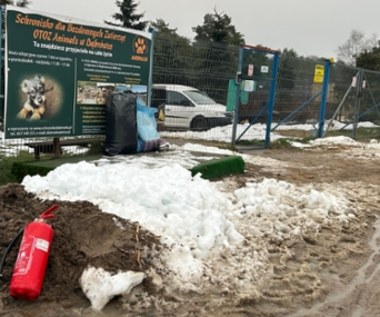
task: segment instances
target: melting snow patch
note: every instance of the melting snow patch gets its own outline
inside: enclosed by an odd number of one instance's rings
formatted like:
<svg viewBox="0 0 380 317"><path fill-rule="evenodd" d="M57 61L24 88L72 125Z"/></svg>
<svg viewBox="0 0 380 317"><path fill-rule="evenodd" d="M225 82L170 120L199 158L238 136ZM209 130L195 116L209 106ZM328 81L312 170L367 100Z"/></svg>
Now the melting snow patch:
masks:
<svg viewBox="0 0 380 317"><path fill-rule="evenodd" d="M88 267L82 274L79 282L84 293L91 303L93 309L98 311L102 310L107 303L116 295L127 294L132 290L132 288L140 284L145 277L145 274L141 272L132 272L134 271L123 272L113 275L101 268Z"/></svg>
<svg viewBox="0 0 380 317"><path fill-rule="evenodd" d="M187 143L182 146L182 147L184 150L189 151L200 152L204 152L212 154L227 155L232 155L236 153L230 150L222 149L221 149L217 147L204 146L196 144L191 143Z"/></svg>
<svg viewBox="0 0 380 317"><path fill-rule="evenodd" d="M336 136L338 137L334 137L320 138L312 141L311 144L313 146L334 145L357 145L361 144L351 138L344 136Z"/></svg>
<svg viewBox="0 0 380 317"><path fill-rule="evenodd" d="M317 190L310 186L298 187L292 184L286 182L273 179L265 179L259 183L248 183L246 186L235 191L236 196L242 205L240 210L241 216L252 227L251 230L259 236L270 233L280 238L286 235L291 235L298 234L302 229L309 228L317 231L321 223L326 222L334 218L343 221L347 221L353 216L349 214L348 201L338 193L331 194L327 192L322 192Z"/></svg>

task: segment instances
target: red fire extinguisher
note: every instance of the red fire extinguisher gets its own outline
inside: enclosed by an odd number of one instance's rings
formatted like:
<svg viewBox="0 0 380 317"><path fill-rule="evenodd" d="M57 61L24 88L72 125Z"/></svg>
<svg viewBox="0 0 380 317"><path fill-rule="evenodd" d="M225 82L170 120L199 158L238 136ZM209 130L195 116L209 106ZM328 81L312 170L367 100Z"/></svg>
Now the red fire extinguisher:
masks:
<svg viewBox="0 0 380 317"><path fill-rule="evenodd" d="M44 220L55 217L53 213L59 206L57 205L53 205L42 213L39 218L26 225L24 231L17 258L13 271L9 289L10 291L10 295L15 298L33 300L37 299L41 292L47 264L53 238L53 228Z"/></svg>

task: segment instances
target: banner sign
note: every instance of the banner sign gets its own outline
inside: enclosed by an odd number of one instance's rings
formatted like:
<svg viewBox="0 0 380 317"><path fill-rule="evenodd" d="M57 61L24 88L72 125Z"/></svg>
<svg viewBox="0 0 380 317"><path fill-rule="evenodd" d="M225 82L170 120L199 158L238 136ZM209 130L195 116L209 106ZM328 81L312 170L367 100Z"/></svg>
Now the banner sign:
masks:
<svg viewBox="0 0 380 317"><path fill-rule="evenodd" d="M105 106L108 95L117 90L129 90L146 94L151 68L150 54L151 46L151 34L144 32L105 25L97 26L66 19L51 15L44 15L25 9L7 6L6 17L6 30L5 67L8 71L5 75L5 115L4 126L5 138L43 137L48 136L58 137L62 136L97 135L105 133Z"/></svg>
<svg viewBox="0 0 380 317"><path fill-rule="evenodd" d="M324 65L318 64L314 66L316 67L315 68L313 82L318 84L323 83L324 75Z"/></svg>

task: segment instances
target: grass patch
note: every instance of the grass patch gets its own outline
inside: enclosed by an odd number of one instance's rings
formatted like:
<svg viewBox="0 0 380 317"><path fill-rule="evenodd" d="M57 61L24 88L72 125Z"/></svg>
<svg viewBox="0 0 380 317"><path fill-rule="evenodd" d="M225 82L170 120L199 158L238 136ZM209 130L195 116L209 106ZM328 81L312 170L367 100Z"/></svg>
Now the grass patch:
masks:
<svg viewBox="0 0 380 317"><path fill-rule="evenodd" d="M16 178L13 174L12 176L12 168L14 160L12 160L8 158L0 158L0 186L2 186L9 183L16 182L17 182Z"/></svg>
<svg viewBox="0 0 380 317"><path fill-rule="evenodd" d="M316 131L314 130L306 130L308 131L295 129L290 129L288 130L275 130L274 133L288 138L299 139L304 139L308 138L313 139L316 137Z"/></svg>
<svg viewBox="0 0 380 317"><path fill-rule="evenodd" d="M237 142L236 143L236 148L242 147L251 148L261 149L265 148L265 141L261 140L254 139L252 140L241 140Z"/></svg>
<svg viewBox="0 0 380 317"><path fill-rule="evenodd" d="M10 157L0 156L0 186L6 185L6 184L15 182L19 182L19 181L16 176L12 172L13 167L15 163L19 163L29 161L33 158L32 157L29 153L25 152L20 152L17 157Z"/></svg>
<svg viewBox="0 0 380 317"><path fill-rule="evenodd" d="M356 138L357 140L368 141L372 139L375 139L380 140L380 128L367 128L361 127L357 129ZM333 131L329 131L328 130L324 137L341 136L346 136L352 138L353 138L353 131L351 130L331 130Z"/></svg>
<svg viewBox="0 0 380 317"><path fill-rule="evenodd" d="M282 139L279 139L270 143L270 148L272 149L276 149L291 148L291 141L294 141L289 139L284 138L280 138Z"/></svg>

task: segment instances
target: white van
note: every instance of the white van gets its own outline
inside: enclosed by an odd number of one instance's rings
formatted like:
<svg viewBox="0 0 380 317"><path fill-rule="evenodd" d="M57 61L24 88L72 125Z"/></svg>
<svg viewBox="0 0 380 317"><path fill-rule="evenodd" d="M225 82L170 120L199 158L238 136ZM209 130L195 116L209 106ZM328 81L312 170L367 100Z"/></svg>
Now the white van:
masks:
<svg viewBox="0 0 380 317"><path fill-rule="evenodd" d="M232 123L232 113L226 111L226 106L219 104L211 98L204 92L192 87L180 85L162 84L153 84L152 91L151 105L157 108L160 114L159 119L163 120L163 124L165 128L180 129L205 130L217 126L227 125Z"/></svg>

